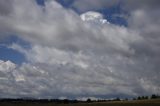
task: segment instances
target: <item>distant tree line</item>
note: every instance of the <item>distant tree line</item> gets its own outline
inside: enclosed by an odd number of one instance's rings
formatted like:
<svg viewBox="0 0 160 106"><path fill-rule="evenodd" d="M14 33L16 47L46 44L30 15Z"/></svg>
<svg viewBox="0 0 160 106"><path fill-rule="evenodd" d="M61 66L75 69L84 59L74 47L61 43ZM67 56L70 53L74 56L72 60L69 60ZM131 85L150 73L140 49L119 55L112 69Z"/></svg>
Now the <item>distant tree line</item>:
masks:
<svg viewBox="0 0 160 106"><path fill-rule="evenodd" d="M141 100L154 99L160 99L160 96L155 94L150 95L152 96L137 96L139 97L132 99L135 100Z"/></svg>
<svg viewBox="0 0 160 106"><path fill-rule="evenodd" d="M6 98L4 99L0 99L0 102L15 102L13 103L18 102L23 102L27 103L25 102L38 103L57 103L57 104L61 103L65 104L72 103L77 103L82 101L75 100L63 99L64 100L58 99L20 99L22 98L18 99L9 99L11 98L7 99Z"/></svg>
<svg viewBox="0 0 160 106"><path fill-rule="evenodd" d="M114 99L104 99L92 100L89 98L85 101L78 100L74 99L76 100L65 99L61 100L62 99L28 99L30 98L24 99L20 98L16 99L4 98L5 99L1 98L0 101L1 102L33 102L37 103L35 102L42 103L55 103L60 104L58 103L62 104L61 103L65 104L72 103L86 103L99 102L103 102L118 101L125 101L129 100L128 98L124 99L121 99L118 97ZM150 96L139 96L136 98L131 99L133 100L141 100L156 99L160 99L160 96L155 94L154 94Z"/></svg>

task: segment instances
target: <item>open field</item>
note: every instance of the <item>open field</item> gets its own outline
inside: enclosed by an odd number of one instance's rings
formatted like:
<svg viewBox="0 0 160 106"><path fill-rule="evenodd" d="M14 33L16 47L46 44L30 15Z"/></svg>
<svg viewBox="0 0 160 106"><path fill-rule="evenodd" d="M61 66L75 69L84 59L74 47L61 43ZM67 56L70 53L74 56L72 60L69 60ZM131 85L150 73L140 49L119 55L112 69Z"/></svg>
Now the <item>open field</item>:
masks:
<svg viewBox="0 0 160 106"><path fill-rule="evenodd" d="M160 99L156 99L158 100L148 100L132 101L126 101L110 102L103 102L87 103L79 103L67 104L63 104L47 103L37 103L21 102L2 102L1 101L0 106L160 106Z"/></svg>

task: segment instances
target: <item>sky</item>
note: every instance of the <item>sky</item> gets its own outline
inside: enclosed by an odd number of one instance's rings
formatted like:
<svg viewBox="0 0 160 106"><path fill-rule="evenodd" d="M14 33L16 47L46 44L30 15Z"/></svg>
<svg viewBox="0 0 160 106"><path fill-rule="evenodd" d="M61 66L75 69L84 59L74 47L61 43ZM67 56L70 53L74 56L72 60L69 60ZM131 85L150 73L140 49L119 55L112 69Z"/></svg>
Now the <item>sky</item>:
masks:
<svg viewBox="0 0 160 106"><path fill-rule="evenodd" d="M100 99L122 97L120 98L132 97L155 94L160 94L160 84L159 80L160 72L160 23L160 0L77 0L0 0L0 98L23 98L27 97L36 98L63 98L76 99L95 98Z"/></svg>

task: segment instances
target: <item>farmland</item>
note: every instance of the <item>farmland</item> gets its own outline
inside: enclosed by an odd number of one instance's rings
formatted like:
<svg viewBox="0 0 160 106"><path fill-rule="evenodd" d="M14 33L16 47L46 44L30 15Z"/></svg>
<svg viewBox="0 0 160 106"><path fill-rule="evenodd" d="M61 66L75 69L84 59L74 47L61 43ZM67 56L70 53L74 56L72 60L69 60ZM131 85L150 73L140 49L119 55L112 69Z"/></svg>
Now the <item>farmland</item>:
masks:
<svg viewBox="0 0 160 106"><path fill-rule="evenodd" d="M46 103L48 102L43 103L35 102L0 102L0 106L160 106L160 99L155 99L153 100L142 100L126 101L119 101L103 102L99 102L85 103L87 102L81 103L54 103L50 102Z"/></svg>

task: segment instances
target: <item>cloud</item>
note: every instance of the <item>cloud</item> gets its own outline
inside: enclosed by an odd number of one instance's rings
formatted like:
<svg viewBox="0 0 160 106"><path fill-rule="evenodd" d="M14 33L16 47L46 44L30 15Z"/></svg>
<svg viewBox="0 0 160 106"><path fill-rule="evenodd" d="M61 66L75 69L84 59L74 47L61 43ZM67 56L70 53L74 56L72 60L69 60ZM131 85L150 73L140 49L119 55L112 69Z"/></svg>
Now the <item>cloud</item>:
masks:
<svg viewBox="0 0 160 106"><path fill-rule="evenodd" d="M148 14L145 8L136 9L132 9L130 16L128 19L129 26L128 27L113 25L115 24L99 24L92 22L82 21L80 16L71 9L66 9L55 1L46 1L44 6L40 6L33 0L11 0L12 7L1 7L6 8L9 13L2 9L0 10L7 14L0 16L0 31L6 35L12 34L29 43L32 47L26 48L16 42L8 46L8 48L16 50L25 55L27 62L26 62L19 66L9 61L5 62L1 60L0 63L0 76L4 76L0 80L1 97L32 97L51 98L67 97L71 98L100 96L105 97L110 97L114 95L119 96L133 96L150 94L155 93L159 93L160 86L158 80L160 73L158 72L159 66L159 50L158 22L153 21L153 18L147 15L153 14L155 16L157 12L154 13L150 12ZM102 5L100 1L98 5ZM152 33L153 37L148 33Z"/></svg>
<svg viewBox="0 0 160 106"><path fill-rule="evenodd" d="M0 3L0 14L2 15L6 15L10 13L10 11L11 13L10 8L12 8L12 3L11 5L12 1L11 0L1 0ZM7 3L5 2L7 1Z"/></svg>
<svg viewBox="0 0 160 106"><path fill-rule="evenodd" d="M137 0L133 0L127 1L129 0L124 0L125 9L126 8L130 10L142 8L145 9L152 9L159 8L160 1L158 0L146 0L148 1L144 0L143 0L140 2Z"/></svg>
<svg viewBox="0 0 160 106"><path fill-rule="evenodd" d="M91 22L97 24L109 24L109 23L106 19L102 18L104 17L103 14L98 13L98 12L89 11L87 12L80 15L80 16L83 21L87 21L91 23Z"/></svg>
<svg viewBox="0 0 160 106"><path fill-rule="evenodd" d="M16 65L10 61L7 61L5 62L1 60L0 61L1 66L0 64L0 70L2 71L9 72L14 69L15 69Z"/></svg>
<svg viewBox="0 0 160 106"><path fill-rule="evenodd" d="M78 11L83 12L91 10L95 10L102 9L108 7L110 7L114 5L119 3L119 0L111 0L113 1L107 0L94 0L90 1L86 0L74 0L73 5L72 3L72 7L76 8Z"/></svg>
<svg viewBox="0 0 160 106"><path fill-rule="evenodd" d="M142 8L148 9L148 7L155 8L159 8L159 4L160 4L159 0L143 0L140 2L137 0L112 0L113 1L107 0L94 0L90 1L86 0L73 0L70 7L72 7L79 11L80 12L84 12L92 10L98 10L106 8L108 8L121 4L121 8L125 8L125 11L131 10L135 9ZM66 0L63 0L64 3L68 3L70 1Z"/></svg>

